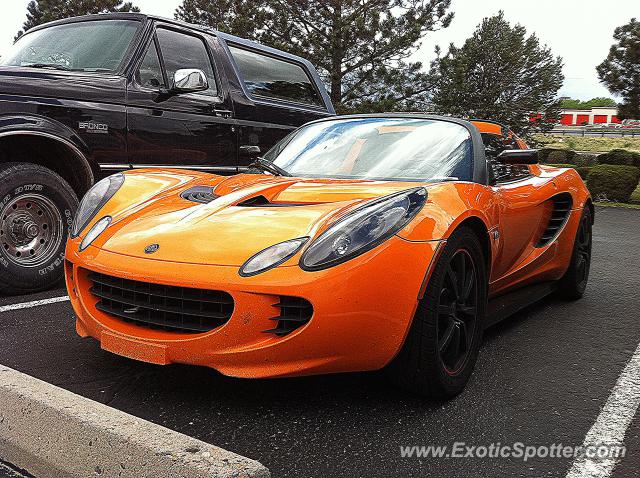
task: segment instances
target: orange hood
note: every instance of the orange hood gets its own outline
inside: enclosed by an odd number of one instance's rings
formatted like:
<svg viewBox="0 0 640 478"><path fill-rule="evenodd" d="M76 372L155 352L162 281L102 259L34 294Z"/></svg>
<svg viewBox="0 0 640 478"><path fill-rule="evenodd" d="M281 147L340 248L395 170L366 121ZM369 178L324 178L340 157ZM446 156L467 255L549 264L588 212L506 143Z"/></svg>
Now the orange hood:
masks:
<svg viewBox="0 0 640 478"><path fill-rule="evenodd" d="M102 249L125 255L177 262L239 266L254 254L274 244L291 239L306 236L313 237L347 210L365 201L415 187L417 183L308 179L277 177L262 175L240 175L228 178L188 172L136 172L127 173L125 185L107 205L100 215L111 214L114 219L113 224L93 243ZM217 198L206 204L194 203L182 198L180 194L196 185L213 187ZM139 190L149 186L149 177L164 184L164 189L153 194ZM151 257L144 253L145 246L155 243L161 247ZM257 197L263 204L257 205L246 202Z"/></svg>

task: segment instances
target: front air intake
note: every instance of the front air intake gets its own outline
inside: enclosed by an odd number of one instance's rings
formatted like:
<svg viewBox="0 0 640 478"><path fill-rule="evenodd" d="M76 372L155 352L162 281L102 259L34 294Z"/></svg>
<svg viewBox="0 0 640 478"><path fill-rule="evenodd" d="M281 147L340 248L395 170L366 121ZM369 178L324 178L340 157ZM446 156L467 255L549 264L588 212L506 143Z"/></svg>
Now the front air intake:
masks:
<svg viewBox="0 0 640 478"><path fill-rule="evenodd" d="M231 295L223 291L180 287L136 281L94 272L89 272L88 277L92 284L89 290L92 295L97 298L96 309L114 318L146 328L185 333L202 333L210 331L227 323L231 317L234 307L234 302Z"/></svg>
<svg viewBox="0 0 640 478"><path fill-rule="evenodd" d="M287 296L280 296L280 302L273 306L280 308L280 312L279 316L270 319L278 322L275 328L263 331L266 333L271 333L280 336L286 335L301 327L310 321L313 314L313 306L305 299Z"/></svg>
<svg viewBox="0 0 640 478"><path fill-rule="evenodd" d="M541 237L535 247L543 247L553 242L565 225L570 215L573 203L571 195L568 193L561 193L551 198L552 206L552 211L547 226L543 232Z"/></svg>

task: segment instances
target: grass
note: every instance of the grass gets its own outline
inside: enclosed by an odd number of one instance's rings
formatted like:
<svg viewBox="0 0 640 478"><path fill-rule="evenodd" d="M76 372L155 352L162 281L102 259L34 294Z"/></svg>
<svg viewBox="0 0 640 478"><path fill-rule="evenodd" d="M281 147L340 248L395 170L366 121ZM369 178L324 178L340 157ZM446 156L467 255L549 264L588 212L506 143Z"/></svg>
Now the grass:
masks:
<svg viewBox="0 0 640 478"><path fill-rule="evenodd" d="M538 134L534 136L535 140L546 147L564 149L570 149L578 151L599 152L607 152L613 149L625 149L633 151L640 152L640 137L631 138L627 137L614 138L608 137L587 137Z"/></svg>
<svg viewBox="0 0 640 478"><path fill-rule="evenodd" d="M636 209L640 210L640 204L626 203L613 202L607 201L595 201L594 204L598 206L613 207L627 208L632 209Z"/></svg>

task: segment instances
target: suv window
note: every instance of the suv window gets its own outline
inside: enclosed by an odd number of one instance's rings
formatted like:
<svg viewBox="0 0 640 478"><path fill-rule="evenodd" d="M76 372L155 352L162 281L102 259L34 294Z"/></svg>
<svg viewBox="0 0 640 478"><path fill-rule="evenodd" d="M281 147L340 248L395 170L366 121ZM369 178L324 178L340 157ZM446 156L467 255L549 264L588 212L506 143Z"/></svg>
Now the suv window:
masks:
<svg viewBox="0 0 640 478"><path fill-rule="evenodd" d="M141 23L134 20L94 20L55 25L27 33L18 40L7 54L2 57L0 64L6 66L29 66L46 67L77 71L113 73L117 71Z"/></svg>
<svg viewBox="0 0 640 478"><path fill-rule="evenodd" d="M322 99L314 87L306 71L299 65L238 47L229 45L231 53L237 65L247 90L253 95L290 101L317 106L324 106Z"/></svg>
<svg viewBox="0 0 640 478"><path fill-rule="evenodd" d="M214 73L210 58L203 40L197 37L162 28L159 28L156 33L165 70L167 81L171 84L175 72L179 69L192 68L200 69L205 73L210 89L197 93L212 96L217 96L217 87Z"/></svg>
<svg viewBox="0 0 640 478"><path fill-rule="evenodd" d="M497 183L501 183L519 180L529 177L531 173L528 165L509 165L498 162L497 157L503 150L510 149L518 149L517 143L512 139L493 134L485 133L481 134L485 148L485 154L489 167L489 172Z"/></svg>
<svg viewBox="0 0 640 478"><path fill-rule="evenodd" d="M155 39L151 43L143 60L137 72L137 80L140 85L144 87L156 88L161 87L166 87L156 46Z"/></svg>

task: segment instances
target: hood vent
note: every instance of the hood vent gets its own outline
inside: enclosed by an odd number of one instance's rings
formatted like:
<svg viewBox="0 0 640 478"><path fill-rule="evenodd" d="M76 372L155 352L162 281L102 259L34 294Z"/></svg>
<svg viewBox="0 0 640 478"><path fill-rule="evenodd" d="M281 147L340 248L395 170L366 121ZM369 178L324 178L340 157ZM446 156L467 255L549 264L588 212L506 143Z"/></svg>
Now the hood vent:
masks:
<svg viewBox="0 0 640 478"><path fill-rule="evenodd" d="M219 196L213 193L213 188L206 186L195 186L182 192L180 196L182 198L192 202L203 204L209 203Z"/></svg>
<svg viewBox="0 0 640 478"><path fill-rule="evenodd" d="M271 206L272 204L265 196L261 195L244 200L236 205L243 207L254 207L267 206Z"/></svg>
<svg viewBox="0 0 640 478"><path fill-rule="evenodd" d="M276 203L272 202L266 197L263 195L259 195L247 199L237 204L237 206L242 207L282 207L303 206L309 204L301 203L290 203L280 202Z"/></svg>
<svg viewBox="0 0 640 478"><path fill-rule="evenodd" d="M553 209L548 224L536 246L537 247L545 247L554 241L566 223L570 215L573 203L572 196L568 193L562 193L555 196L550 199L553 203Z"/></svg>

